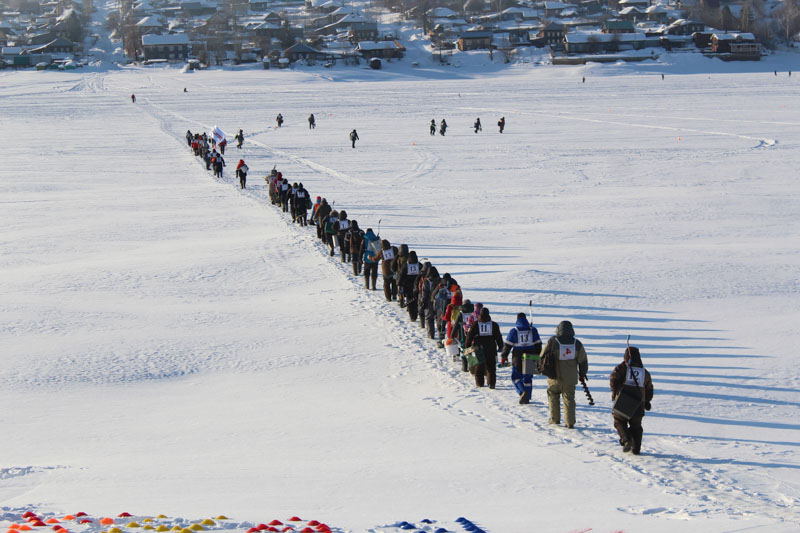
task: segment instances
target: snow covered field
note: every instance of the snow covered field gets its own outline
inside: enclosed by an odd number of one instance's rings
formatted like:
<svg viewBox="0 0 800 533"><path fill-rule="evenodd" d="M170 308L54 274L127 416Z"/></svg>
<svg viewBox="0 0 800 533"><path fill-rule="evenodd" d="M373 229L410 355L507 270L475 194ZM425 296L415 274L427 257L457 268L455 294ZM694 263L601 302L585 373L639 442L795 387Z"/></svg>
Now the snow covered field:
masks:
<svg viewBox="0 0 800 533"><path fill-rule="evenodd" d="M455 531L462 515L492 532L557 531L797 531L800 526L798 387L800 204L797 170L800 159L800 80L764 66L743 65L744 73L667 70L666 78L642 65L535 69L523 64L500 74L479 75L472 71L320 69L303 71L213 70L187 74L165 68L129 68L98 72L0 72L0 126L6 134L0 171L0 528L19 521L22 512L156 515L201 519L222 513L237 520L225 527L239 531L271 518L317 518L338 531L398 531L397 522L430 518ZM311 237L268 204L262 177L274 166L359 221L397 244L404 243L457 278L467 299L484 302L505 334L532 298L535 324L545 340L561 319L571 319L588 352L594 408L579 394L576 430L548 426L543 378L535 377L533 403L520 407L506 368L499 371L498 390L477 389L396 305L369 291ZM608 373L620 360L628 333L654 378L655 394L639 458L621 452L611 423ZM228 149L225 180L216 182L186 147L184 132L210 130L215 124L230 134L245 130L245 149ZM241 155L251 169L246 192L234 187L233 168ZM446 136L428 136L427 123L445 117L450 127ZM353 150L346 135L354 127L362 139ZM474 135L470 125L480 116L485 131ZM506 116L506 133L496 133L499 116ZM316 115L317 130L306 128L309 112ZM278 111L287 121L279 130L273 126ZM101 531L91 523L70 531Z"/></svg>

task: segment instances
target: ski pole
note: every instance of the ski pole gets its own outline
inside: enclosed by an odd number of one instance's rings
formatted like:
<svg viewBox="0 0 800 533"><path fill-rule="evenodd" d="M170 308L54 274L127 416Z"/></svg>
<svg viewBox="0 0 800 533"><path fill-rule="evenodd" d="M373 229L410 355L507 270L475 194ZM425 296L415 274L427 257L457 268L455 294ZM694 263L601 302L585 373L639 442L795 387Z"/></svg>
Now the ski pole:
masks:
<svg viewBox="0 0 800 533"><path fill-rule="evenodd" d="M379 219L378 225L378 229L377 236L381 235L380 234L380 226L382 219Z"/></svg>

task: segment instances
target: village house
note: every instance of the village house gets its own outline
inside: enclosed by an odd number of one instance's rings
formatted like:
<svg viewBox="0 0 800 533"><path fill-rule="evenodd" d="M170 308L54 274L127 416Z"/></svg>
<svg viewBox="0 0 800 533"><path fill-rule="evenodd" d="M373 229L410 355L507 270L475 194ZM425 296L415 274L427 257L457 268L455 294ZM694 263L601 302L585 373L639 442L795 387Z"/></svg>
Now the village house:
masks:
<svg viewBox="0 0 800 533"><path fill-rule="evenodd" d="M323 60L327 57L325 53L310 46L304 43L295 43L295 44L284 50L282 54L283 58L288 59L289 62L293 63L301 59L308 61Z"/></svg>
<svg viewBox="0 0 800 533"><path fill-rule="evenodd" d="M563 45L566 28L562 25L558 23L551 23L541 29L540 36L544 41L544 44L553 48L561 48Z"/></svg>
<svg viewBox="0 0 800 533"><path fill-rule="evenodd" d="M367 59L375 57L383 59L396 58L402 58L406 50L402 44L395 40L383 41L374 42L362 41L357 44L355 51L363 57Z"/></svg>
<svg viewBox="0 0 800 533"><path fill-rule="evenodd" d="M730 54L743 59L760 59L761 51L761 47L760 43L756 42L755 37L752 33L738 33L734 34L728 33L714 33L711 38L711 53Z"/></svg>
<svg viewBox="0 0 800 533"><path fill-rule="evenodd" d="M185 34L176 34L158 35L150 34L141 36L142 49L145 60L151 60L158 59L176 61L180 60L185 61L189 54L189 37Z"/></svg>
<svg viewBox="0 0 800 533"><path fill-rule="evenodd" d="M483 49L490 49L494 35L490 32L482 31L468 31L460 34L458 40L457 48L461 51L465 51Z"/></svg>
<svg viewBox="0 0 800 533"><path fill-rule="evenodd" d="M635 33L635 27L632 21L626 20L611 19L604 21L602 29L603 33L612 34L616 34Z"/></svg>
<svg viewBox="0 0 800 533"><path fill-rule="evenodd" d="M570 32L565 35L564 42L565 51L570 54L579 53L603 53L616 52L624 50L638 50L644 48L648 41L647 37L641 33L625 33L613 34L598 32Z"/></svg>

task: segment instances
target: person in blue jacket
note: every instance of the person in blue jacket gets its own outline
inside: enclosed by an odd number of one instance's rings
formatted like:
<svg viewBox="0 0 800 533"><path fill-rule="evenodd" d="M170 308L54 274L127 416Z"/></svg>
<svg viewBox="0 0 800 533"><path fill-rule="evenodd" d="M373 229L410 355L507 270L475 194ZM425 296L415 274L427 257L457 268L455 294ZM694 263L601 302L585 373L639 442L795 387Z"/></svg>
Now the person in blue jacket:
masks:
<svg viewBox="0 0 800 533"><path fill-rule="evenodd" d="M365 288L370 289L370 278L371 280L371 289L376 291L376 285L378 264L378 260L372 260L370 256L375 256L381 249L381 241L377 235L373 232L372 228L368 228L364 236L361 246L360 254L363 259L364 271Z"/></svg>
<svg viewBox="0 0 800 533"><path fill-rule="evenodd" d="M515 327L510 330L505 340L501 357L502 364L507 363L509 351L512 356L512 381L520 397L519 404L529 404L533 387L532 382L533 374L523 374L522 361L524 354L533 354L537 360L543 346L540 337L536 328L529 323L524 313L518 313Z"/></svg>

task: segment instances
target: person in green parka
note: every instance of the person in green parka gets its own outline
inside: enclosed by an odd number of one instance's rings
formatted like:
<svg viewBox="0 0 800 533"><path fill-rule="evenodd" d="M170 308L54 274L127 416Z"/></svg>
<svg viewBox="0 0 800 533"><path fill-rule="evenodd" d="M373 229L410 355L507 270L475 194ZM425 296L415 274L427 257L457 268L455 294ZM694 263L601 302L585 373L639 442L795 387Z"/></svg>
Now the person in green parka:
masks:
<svg viewBox="0 0 800 533"><path fill-rule="evenodd" d="M563 321L558 324L555 335L549 339L541 354L541 358L552 357L556 362L556 379L548 378L547 396L549 401L550 424L561 424L560 400L563 399L566 427L572 429L575 424L575 390L579 377L585 379L588 369L588 359L583 345L575 336L572 323L568 321Z"/></svg>

